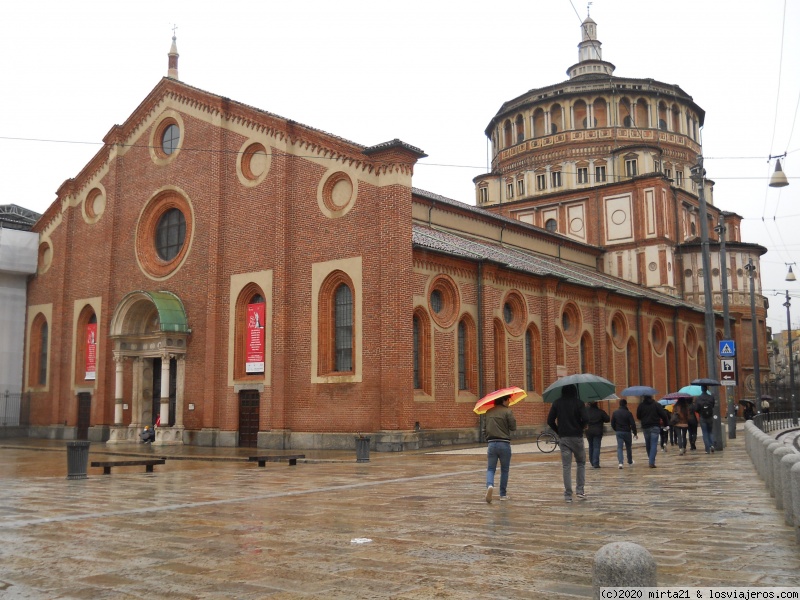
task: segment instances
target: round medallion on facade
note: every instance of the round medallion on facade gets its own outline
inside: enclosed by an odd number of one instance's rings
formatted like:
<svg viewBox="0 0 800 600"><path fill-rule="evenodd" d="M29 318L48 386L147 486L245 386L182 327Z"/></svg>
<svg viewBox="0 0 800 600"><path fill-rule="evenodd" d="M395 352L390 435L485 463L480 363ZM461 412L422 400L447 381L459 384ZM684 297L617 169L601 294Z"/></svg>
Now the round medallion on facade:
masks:
<svg viewBox="0 0 800 600"><path fill-rule="evenodd" d="M626 213L622 210L615 210L611 216L611 221L616 225L621 225L625 222L627 217Z"/></svg>
<svg viewBox="0 0 800 600"><path fill-rule="evenodd" d="M524 332L527 321L527 310L525 302L521 294L516 291L510 291L506 296L503 305L503 319L509 333L514 336L520 336Z"/></svg>
<svg viewBox="0 0 800 600"><path fill-rule="evenodd" d="M657 319L653 323L651 330L651 336L653 347L656 353L660 355L663 354L666 344L666 339L667 339L665 326L661 320Z"/></svg>
<svg viewBox="0 0 800 600"><path fill-rule="evenodd" d="M241 183L248 187L253 187L261 183L265 178L271 166L271 157L262 143L249 141L244 144L237 157L237 175Z"/></svg>
<svg viewBox="0 0 800 600"><path fill-rule="evenodd" d="M657 266L656 262L650 262L648 266L648 269L651 271L655 271L657 270Z"/></svg>
<svg viewBox="0 0 800 600"><path fill-rule="evenodd" d="M690 269L685 269L684 274L684 276L688 278L692 276L692 270Z"/></svg>
<svg viewBox="0 0 800 600"><path fill-rule="evenodd" d="M694 358L696 356L698 344L697 339L697 335L695 330L693 326L689 326L687 329L685 339L686 350L690 358Z"/></svg>
<svg viewBox="0 0 800 600"><path fill-rule="evenodd" d="M106 205L106 198L104 193L100 188L96 187L89 191L83 203L84 218L90 224L98 221L104 212Z"/></svg>
<svg viewBox="0 0 800 600"><path fill-rule="evenodd" d="M136 233L136 257L141 268L150 278L161 279L169 277L182 265L188 254L191 244L193 229L192 205L181 195L170 189L157 195L147 203L139 218Z"/></svg>
<svg viewBox="0 0 800 600"><path fill-rule="evenodd" d="M570 222L570 230L573 234L577 234L582 231L584 226L583 219L579 218L573 218Z"/></svg>
<svg viewBox="0 0 800 600"><path fill-rule="evenodd" d="M628 331L627 322L622 313L618 312L612 317L611 324L611 334L612 340L615 346L620 349L624 349L625 347L628 336Z"/></svg>
<svg viewBox="0 0 800 600"><path fill-rule="evenodd" d="M320 187L318 191L318 200L320 208L325 215L331 218L335 218L343 216L351 210L355 203L357 195L357 183L346 173L342 171L336 171L331 173L321 181Z"/></svg>
<svg viewBox="0 0 800 600"><path fill-rule="evenodd" d="M712 276L716 276L715 277L720 275L720 269L716 267L712 268Z"/></svg>
<svg viewBox="0 0 800 600"><path fill-rule="evenodd" d="M53 252L52 247L49 241L44 241L40 243L38 251L38 273L43 274L48 270L52 263Z"/></svg>
<svg viewBox="0 0 800 600"><path fill-rule="evenodd" d="M429 299L429 311L435 323L444 329L453 325L460 311L460 299L457 287L454 281L448 275L439 275L432 282L430 286Z"/></svg>
<svg viewBox="0 0 800 600"><path fill-rule="evenodd" d="M570 302L564 306L562 313L562 329L564 337L567 341L574 343L578 340L582 327L582 322L580 310L578 308L574 303Z"/></svg>

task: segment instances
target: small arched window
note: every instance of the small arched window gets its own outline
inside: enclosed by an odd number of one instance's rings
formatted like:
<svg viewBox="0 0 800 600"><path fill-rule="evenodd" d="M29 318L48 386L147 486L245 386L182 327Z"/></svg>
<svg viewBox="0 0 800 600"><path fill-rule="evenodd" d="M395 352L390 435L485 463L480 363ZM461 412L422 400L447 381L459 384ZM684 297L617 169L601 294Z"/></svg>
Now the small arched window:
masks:
<svg viewBox="0 0 800 600"><path fill-rule="evenodd" d="M425 311L421 308L417 308L414 312L413 319L413 364L414 390L431 395L431 359L430 336L430 321Z"/></svg>
<svg viewBox="0 0 800 600"><path fill-rule="evenodd" d="M34 319L31 327L30 336L29 372L28 374L30 387L41 387L47 385L48 363L49 329L47 321L43 314L39 313Z"/></svg>
<svg viewBox="0 0 800 600"><path fill-rule="evenodd" d="M334 302L335 310L335 372L348 372L353 371L353 298L352 291L348 285L343 283L336 289Z"/></svg>

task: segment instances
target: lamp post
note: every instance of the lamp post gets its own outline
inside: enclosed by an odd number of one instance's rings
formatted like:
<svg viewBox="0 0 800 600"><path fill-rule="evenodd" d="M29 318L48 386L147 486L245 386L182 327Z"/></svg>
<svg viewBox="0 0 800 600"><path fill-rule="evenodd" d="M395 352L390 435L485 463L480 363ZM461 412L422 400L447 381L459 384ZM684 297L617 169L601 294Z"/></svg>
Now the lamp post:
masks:
<svg viewBox="0 0 800 600"><path fill-rule="evenodd" d="M750 281L750 303L752 331L753 363L755 383L756 404L760 407L761 393L760 371L759 358L759 349L757 329L757 320L755 306L754 279L755 266L753 264L751 257L748 262L744 267L749 273Z"/></svg>
<svg viewBox="0 0 800 600"><path fill-rule="evenodd" d="M707 206L704 194L705 169L703 167L703 155L698 155L696 165L691 168L691 178L698 186L699 209L701 236L701 251L703 271L705 322L706 360L709 378L718 380L716 355L714 350L715 334L715 328L712 293ZM714 408L713 435L715 450L723 450L721 431L721 415L719 398L715 398ZM711 394L718 396L716 386L712 386Z"/></svg>
<svg viewBox="0 0 800 600"><path fill-rule="evenodd" d="M721 281L721 290L723 307L724 339L731 340L727 275L726 240L726 236L725 217L724 213L720 213L719 222L715 230L720 241L720 259ZM725 391L728 432L728 439L736 439L736 418L733 406L735 398L735 387L734 390L734 397L731 399L731 386L725 386Z"/></svg>
<svg viewBox="0 0 800 600"><path fill-rule="evenodd" d="M791 407L792 419L793 424L797 426L797 416L794 377L792 341L792 334L790 310L791 305L789 291L787 288L786 293L786 300L784 304L787 312L787 340L789 367L789 375L790 387L789 391ZM796 281L796 277L792 270L791 265L796 263L787 263L789 269L786 277L786 281Z"/></svg>

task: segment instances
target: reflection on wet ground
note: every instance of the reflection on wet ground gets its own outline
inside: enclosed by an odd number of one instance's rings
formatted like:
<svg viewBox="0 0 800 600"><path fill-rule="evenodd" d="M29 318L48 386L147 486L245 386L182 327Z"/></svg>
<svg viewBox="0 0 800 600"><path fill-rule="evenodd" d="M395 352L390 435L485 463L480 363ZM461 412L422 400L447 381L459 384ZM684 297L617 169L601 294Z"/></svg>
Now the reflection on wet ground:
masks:
<svg viewBox="0 0 800 600"><path fill-rule="evenodd" d="M228 449L91 445L90 460L109 458L105 452L168 456L167 462L147 475L142 467L116 468L110 476L90 467L87 480L66 480L65 442L34 440L0 440L0 589L4 598L428 598L590 598L593 553L610 541L631 541L645 546L657 560L660 585L715 586L800 586L800 548L748 459L741 436L716 455L659 453L657 469L647 469L644 450L637 446L634 467L617 470L611 437L606 437L601 469L587 469L587 502L563 503L560 459L515 445L509 489L510 502L486 504L483 498L485 470L483 447L462 453L372 454L370 463L356 463L354 453L304 452L309 459L294 466L272 462L261 468L245 461L253 449Z"/></svg>

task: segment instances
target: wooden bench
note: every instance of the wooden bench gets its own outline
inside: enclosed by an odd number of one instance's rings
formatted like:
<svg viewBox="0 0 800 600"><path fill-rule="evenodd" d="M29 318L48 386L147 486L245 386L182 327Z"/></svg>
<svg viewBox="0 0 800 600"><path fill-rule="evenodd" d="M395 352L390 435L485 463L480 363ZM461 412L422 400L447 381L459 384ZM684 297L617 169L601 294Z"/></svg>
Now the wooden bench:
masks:
<svg viewBox="0 0 800 600"><path fill-rule="evenodd" d="M248 460L252 462L257 462L259 467L265 467L266 462L272 462L287 461L290 466L296 465L298 458L305 458L305 454L300 454L296 455L273 455L251 456Z"/></svg>
<svg viewBox="0 0 800 600"><path fill-rule="evenodd" d="M148 459L126 460L102 461L94 461L90 463L92 467L103 467L103 474L111 474L111 467L126 466L145 466L148 473L152 473L154 465L162 465L166 463L164 457L159 459Z"/></svg>

